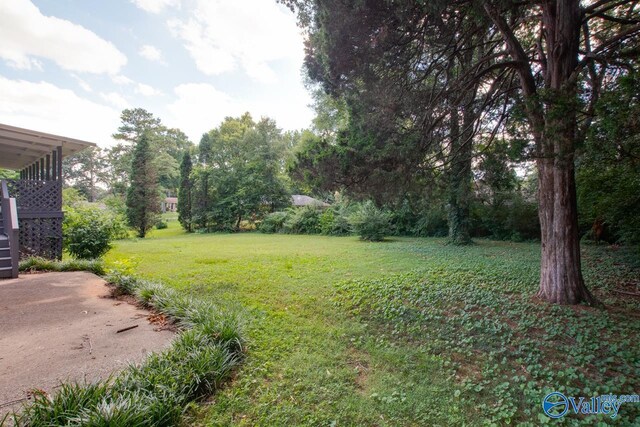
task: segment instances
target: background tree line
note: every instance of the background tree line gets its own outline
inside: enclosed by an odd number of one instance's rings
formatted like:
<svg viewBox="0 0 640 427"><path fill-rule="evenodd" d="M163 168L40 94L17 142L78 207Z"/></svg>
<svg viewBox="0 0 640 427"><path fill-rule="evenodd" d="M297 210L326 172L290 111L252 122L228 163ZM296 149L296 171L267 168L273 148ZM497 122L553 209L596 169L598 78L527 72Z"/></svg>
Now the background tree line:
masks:
<svg viewBox="0 0 640 427"><path fill-rule="evenodd" d="M334 0L284 0L297 14L307 36L305 67L311 87L315 87L316 120L311 130L284 134L268 118L255 123L249 115L226 119L219 127L203 135L199 145L182 165L183 177L177 176L178 162L184 160L184 133L164 128L159 121L142 110L125 110L116 138L123 141L108 151L104 178L83 174L89 188L96 179L102 179L113 194L123 194L129 175L123 172L131 162L132 145L144 129L154 150L167 157L154 168L167 191L183 188L180 219L187 230L239 230L244 222L258 225L266 213L286 206L290 192L310 193L330 202L337 195L371 202L390 212L391 230L397 234L447 235L452 244L468 244L473 236L542 240L540 298L559 303L594 302L581 277L579 241L585 237L625 243L638 243L640 233L635 213L639 204L637 122L639 13L635 3L603 1L582 5L579 1L531 3L462 0L458 2L390 2L379 0L351 3Z"/></svg>

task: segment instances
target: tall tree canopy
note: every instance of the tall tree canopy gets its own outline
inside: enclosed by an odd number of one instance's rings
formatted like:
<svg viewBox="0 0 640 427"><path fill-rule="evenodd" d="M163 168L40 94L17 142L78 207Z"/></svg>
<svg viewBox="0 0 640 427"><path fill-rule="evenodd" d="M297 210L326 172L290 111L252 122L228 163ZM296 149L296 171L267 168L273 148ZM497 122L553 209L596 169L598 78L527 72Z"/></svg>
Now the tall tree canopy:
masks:
<svg viewBox="0 0 640 427"><path fill-rule="evenodd" d="M151 149L150 139L147 133L143 132L140 136L134 150L131 174L131 184L127 191L126 206L126 212L129 225L137 231L138 237L144 238L149 230L156 224L158 215L160 211L160 202L158 180L156 169L154 163L154 155Z"/></svg>
<svg viewBox="0 0 640 427"><path fill-rule="evenodd" d="M424 163L427 158L439 163L451 163L448 173L454 181L457 175L466 174L467 166L456 167L454 163L466 160L472 136L479 134L490 140L517 111L523 111L522 133L529 139L538 174L538 193L542 254L539 296L547 301L564 304L594 301L584 284L581 272L574 164L576 149L584 138L596 112L595 107L604 83L635 69L640 35L640 11L636 2L605 0L581 3L577 0L530 2L480 0L465 0L450 2L430 2L371 0L348 2L341 0L284 0L299 13L300 21L309 33L306 64L310 78L321 83L328 93L344 97L350 106L350 127L359 133L342 151L351 146L374 167L390 170Z"/></svg>
<svg viewBox="0 0 640 427"><path fill-rule="evenodd" d="M179 215L179 222L186 231L191 232L193 223L192 206L193 187L192 174L193 165L189 151L184 154L180 169L180 184L178 196L178 203L177 208Z"/></svg>
<svg viewBox="0 0 640 427"><path fill-rule="evenodd" d="M131 168L134 147L144 133L149 139L151 150L156 154L154 158L160 184L166 193L176 194L179 183L179 166L184 152L194 146L182 130L164 127L160 118L156 118L153 114L141 108L123 110L121 114L121 124L116 132L111 136L115 139L121 141L107 151L107 158L109 167L107 177L109 186L115 194L124 194L129 183L129 172Z"/></svg>
<svg viewBox="0 0 640 427"><path fill-rule="evenodd" d="M74 155L64 158L63 163L63 174L65 185L70 185L75 188L86 197L89 202L95 202L98 196L100 191L105 191L99 186L108 180L106 175L107 163L103 151L98 147L91 147L85 149Z"/></svg>
<svg viewBox="0 0 640 427"><path fill-rule="evenodd" d="M273 120L265 118L256 123L246 112L243 116L236 118L227 117L218 128L213 129L203 136L199 149L200 153L200 163L194 170L193 176L194 184L192 210L195 223L201 228L209 229L238 230L243 219L250 220L256 219L263 213L288 204L288 195L280 173L282 166L280 154L287 144L282 133Z"/></svg>

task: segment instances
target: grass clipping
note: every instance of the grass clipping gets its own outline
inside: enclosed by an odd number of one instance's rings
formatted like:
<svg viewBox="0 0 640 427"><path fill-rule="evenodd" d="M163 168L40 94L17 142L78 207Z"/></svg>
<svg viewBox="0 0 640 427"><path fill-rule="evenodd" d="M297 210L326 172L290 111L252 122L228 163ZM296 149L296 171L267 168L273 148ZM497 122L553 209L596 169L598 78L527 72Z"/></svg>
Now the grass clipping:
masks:
<svg viewBox="0 0 640 427"><path fill-rule="evenodd" d="M227 380L242 358L243 348L243 339L241 331L241 320L237 312L227 311L214 304L179 295L174 291L158 284L119 274L111 274L106 279L115 285L118 292L134 295L144 305L162 312L170 317L184 330L166 351L150 355L141 365L131 365L116 376L104 381L88 384L71 383L62 385L59 391L53 396L36 392L32 402L24 407L21 412L11 415L15 426L77 426L81 425L102 426L173 426L179 423L188 403L211 394Z"/></svg>

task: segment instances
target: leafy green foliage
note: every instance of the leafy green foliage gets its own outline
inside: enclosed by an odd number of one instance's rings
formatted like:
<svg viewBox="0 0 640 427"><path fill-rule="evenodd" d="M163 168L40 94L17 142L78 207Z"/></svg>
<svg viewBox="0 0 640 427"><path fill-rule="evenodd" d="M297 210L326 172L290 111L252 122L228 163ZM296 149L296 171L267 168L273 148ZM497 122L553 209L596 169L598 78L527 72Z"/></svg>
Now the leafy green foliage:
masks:
<svg viewBox="0 0 640 427"><path fill-rule="evenodd" d="M382 241L386 235L390 233L390 214L376 207L374 203L370 201L366 201L359 206L349 217L349 222L355 233L359 235L361 239L371 241Z"/></svg>
<svg viewBox="0 0 640 427"><path fill-rule="evenodd" d="M146 234L154 225L157 221L157 216L160 210L160 204L159 191L156 171L153 163L154 155L150 148L149 136L143 132L135 148L131 174L131 185L127 192L126 206L127 219L130 226L136 230L138 237L144 238Z"/></svg>
<svg viewBox="0 0 640 427"><path fill-rule="evenodd" d="M480 237L487 237L498 240L524 241L529 240L540 240L540 229L537 204L534 197L524 197L521 192L497 193L491 202L483 203L482 201L472 204L471 225L474 235Z"/></svg>
<svg viewBox="0 0 640 427"><path fill-rule="evenodd" d="M111 210L106 210L94 203L88 203L81 192L74 188L65 188L63 192L63 208L65 212L63 223L63 247L72 255L78 258L89 259L102 257L111 247L111 241L128 237L128 230L123 216Z"/></svg>
<svg viewBox="0 0 640 427"><path fill-rule="evenodd" d="M184 155L180 168L180 186L178 196L178 200L177 209L179 214L178 218L181 225L186 231L191 232L193 220L192 209L193 184L191 175L192 171L192 163L191 156L187 151Z"/></svg>
<svg viewBox="0 0 640 427"><path fill-rule="evenodd" d="M126 216L126 202L124 197L117 195L111 195L104 197L101 201L109 210L115 214L120 215L124 217Z"/></svg>
<svg viewBox="0 0 640 427"><path fill-rule="evenodd" d="M313 206L302 206L304 207L292 208L289 213L284 223L282 228L285 233L298 234L320 234L320 221L321 209Z"/></svg>
<svg viewBox="0 0 640 427"><path fill-rule="evenodd" d="M263 119L257 123L247 113L237 119L229 117L217 128L204 135L199 148L201 164L194 169L193 180L192 212L195 226L204 231L217 230L238 231L243 220L257 221L267 212L286 207L289 203L289 197L280 174L281 165L279 155L282 145L283 136L273 120Z"/></svg>
<svg viewBox="0 0 640 427"><path fill-rule="evenodd" d="M601 239L636 244L640 242L640 200L640 124L637 120L640 115L640 76L636 73L619 79L612 89L603 94L598 106L598 115L578 162L577 175L577 186L581 228L585 233L599 224L605 229Z"/></svg>
<svg viewBox="0 0 640 427"><path fill-rule="evenodd" d="M537 425L540 403L547 392L558 391L575 396L630 393L638 387L638 366L633 361L640 349L634 337L640 330L640 322L614 311L546 305L531 299L537 283L536 263L523 251L505 253L500 262L478 255L499 256L497 251L486 248L473 251L475 256L462 256L458 252L439 248L417 245L403 249L417 252L431 261L425 268L408 273L371 280L351 280L338 285L337 303L371 326L370 334L377 337L383 336L394 345L417 347L422 351L445 356L444 373L455 377L458 384L453 397L473 399L476 409L490 423L523 423L527 425ZM640 420L640 409L629 404L624 410L622 425L631 425ZM570 425L593 425L594 418L577 419L570 417L565 421ZM601 425L610 425L608 417L597 417ZM616 280L596 281L597 287ZM546 423L550 420L544 416L538 421ZM601 252L602 259L610 257Z"/></svg>
<svg viewBox="0 0 640 427"><path fill-rule="evenodd" d="M248 309L247 336L250 352L232 385L217 393L214 400L197 408L192 424L213 425L367 425L473 425L506 424L507 415L517 408L510 425L540 425L541 401L529 400L519 392L522 382L511 377L527 376L520 365L512 365L511 346L504 351L510 371L505 380L475 390L479 383L465 386L465 379L482 373L480 381L503 378L503 368L482 374L487 356L503 338L503 331L516 326L516 333L527 325L517 323L522 302L539 306L534 313L548 309L548 317L556 313L548 305L528 298L536 291L540 258L540 244L476 240L476 245L462 248L444 244L445 239L396 237L389 242L362 244L357 238L249 233L196 235L184 233L175 221L143 241L121 241L107 256L107 262L129 265L140 277L163 281L184 296L222 304L240 304ZM560 339L563 350L575 341L581 354L600 338L600 325L617 324L611 336L606 331L604 341L613 344L608 355L596 363L605 382L626 383L615 394L637 391L639 374L618 374L617 365L638 352L636 312L639 308L637 299L616 291L636 292L640 266L637 249L588 246L583 248L584 279L607 310L577 307L574 319L551 330L553 343ZM458 357L455 347L445 347L437 334L448 317L444 317L433 326L421 322L424 333L405 334L403 324L415 325L422 315L413 310L410 300L403 301L400 295L417 295L422 291L429 294L434 307L420 305L426 316L440 308L445 309L457 294L466 300L450 314L466 326L443 337L447 340L457 331L458 340L478 343L487 340L487 350L474 351L473 357ZM566 369L572 368L592 379L596 370L589 359L572 359L544 387L568 386ZM372 300L391 298L388 323L370 312ZM545 333L534 329L529 336L537 358L537 347L548 349ZM489 291L502 301L497 314L482 305ZM477 289L478 301L463 320L461 311ZM615 425L634 425L625 405ZM485 315L498 323L471 327L472 318L481 318ZM596 321L581 332L574 329L575 321ZM583 423L593 425L607 418L585 417ZM396 292L396 284L409 272L409 278L402 283L407 289ZM375 295L367 295L368 284L375 282ZM442 306L431 291L445 294ZM566 356L557 352L551 366ZM561 313L572 313L571 307L559 307ZM426 289L412 278L424 278ZM532 412L531 418L524 415L524 408ZM151 289L146 295L150 298L156 293ZM190 254L176 258L175 253ZM638 370L634 364L625 369ZM577 423L570 417L565 423ZM376 301L378 308L386 302Z"/></svg>
<svg viewBox="0 0 640 427"><path fill-rule="evenodd" d="M66 185L70 185L82 193L89 202L95 202L104 190L98 185L107 182L106 170L107 168L106 158L103 150L98 147L90 147L63 159L63 177Z"/></svg>
<svg viewBox="0 0 640 427"><path fill-rule="evenodd" d="M278 211L267 214L259 224L258 230L263 233L278 233L283 231L284 225L290 213L287 211Z"/></svg>
<svg viewBox="0 0 640 427"><path fill-rule="evenodd" d="M126 195L126 190L130 183L134 147L145 132L150 140L151 149L155 153L154 164L157 171L159 183L168 194L175 195L179 184L179 167L183 154L188 151L193 145L184 133L178 129L168 128L163 125L160 119L142 108L123 109L120 117L121 123L116 133L111 136L117 140L122 141L106 151L106 168L104 172L105 180L112 194L122 196Z"/></svg>
<svg viewBox="0 0 640 427"><path fill-rule="evenodd" d="M18 172L6 169L0 168L0 179L17 179L20 177L19 176Z"/></svg>
<svg viewBox="0 0 640 427"><path fill-rule="evenodd" d="M63 224L63 247L72 255L78 258L85 259L92 259L102 257L111 247L111 242L120 235L124 226L119 218L98 208L85 205L66 212Z"/></svg>
<svg viewBox="0 0 640 427"><path fill-rule="evenodd" d="M103 261L100 259L73 259L61 261L35 257L31 257L24 260L20 261L19 270L23 272L46 271L64 272L67 271L88 271L98 275L103 275L106 271Z"/></svg>
<svg viewBox="0 0 640 427"><path fill-rule="evenodd" d="M325 209L320 217L320 232L325 235L333 235L337 236L342 235L348 235L352 233L352 228L349 219L353 209L353 205L347 200L343 198L338 198L329 208Z"/></svg>

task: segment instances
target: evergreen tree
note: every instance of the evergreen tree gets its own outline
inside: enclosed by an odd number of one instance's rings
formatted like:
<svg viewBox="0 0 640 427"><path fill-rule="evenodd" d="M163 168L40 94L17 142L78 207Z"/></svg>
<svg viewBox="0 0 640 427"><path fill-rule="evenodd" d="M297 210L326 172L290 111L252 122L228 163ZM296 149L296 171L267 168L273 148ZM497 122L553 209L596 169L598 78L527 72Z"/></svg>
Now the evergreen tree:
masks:
<svg viewBox="0 0 640 427"><path fill-rule="evenodd" d="M145 132L140 137L134 150L131 175L131 184L127 192L126 206L127 219L130 226L136 230L139 237L144 238L146 234L157 221L157 216L160 210L159 185L156 171L153 162L153 154L150 148L150 142L148 134Z"/></svg>
<svg viewBox="0 0 640 427"><path fill-rule="evenodd" d="M178 205L177 207L179 215L178 219L183 228L188 232L192 232L192 193L193 183L191 178L192 166L192 162L190 154L187 151L184 155L180 168L180 184L178 196Z"/></svg>

